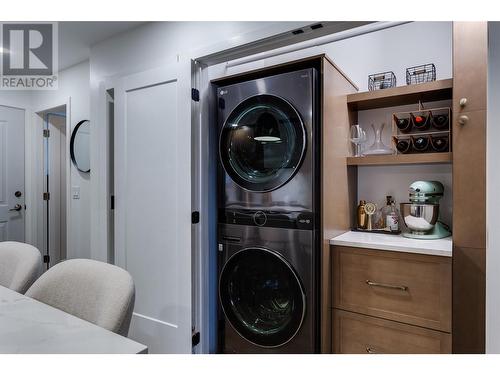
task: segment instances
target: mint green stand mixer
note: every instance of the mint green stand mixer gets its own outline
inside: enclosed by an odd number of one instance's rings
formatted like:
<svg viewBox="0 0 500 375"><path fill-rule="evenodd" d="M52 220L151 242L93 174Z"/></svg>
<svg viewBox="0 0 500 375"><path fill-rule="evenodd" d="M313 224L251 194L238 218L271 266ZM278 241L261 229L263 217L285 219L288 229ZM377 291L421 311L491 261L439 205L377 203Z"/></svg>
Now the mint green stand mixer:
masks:
<svg viewBox="0 0 500 375"><path fill-rule="evenodd" d="M409 197L410 203L400 203L402 217L409 231L403 233L404 237L427 240L444 238L452 235L448 226L439 221L439 200L443 197L444 191L444 187L442 183L438 181L414 181L409 188Z"/></svg>

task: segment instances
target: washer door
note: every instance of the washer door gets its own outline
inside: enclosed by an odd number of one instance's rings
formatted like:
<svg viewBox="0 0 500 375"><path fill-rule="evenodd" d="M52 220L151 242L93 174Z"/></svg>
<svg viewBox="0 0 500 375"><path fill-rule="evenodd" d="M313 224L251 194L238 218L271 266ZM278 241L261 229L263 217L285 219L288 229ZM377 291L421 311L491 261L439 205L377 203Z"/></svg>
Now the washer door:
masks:
<svg viewBox="0 0 500 375"><path fill-rule="evenodd" d="M290 264L280 255L272 251L261 248L249 248L238 252L227 261L222 270L219 282L219 293L222 307L226 317L231 325L243 338L256 345L264 347L277 347L285 344L293 338L300 328L305 316L306 306L306 297L300 280Z"/></svg>
<svg viewBox="0 0 500 375"><path fill-rule="evenodd" d="M224 124L220 137L220 153L221 161L227 173L238 185L247 190L259 192L271 191L283 185L294 175L301 163L306 147L306 134L304 126L299 114L291 104L278 96L268 95L259 95L248 98L238 105L231 113Z"/></svg>

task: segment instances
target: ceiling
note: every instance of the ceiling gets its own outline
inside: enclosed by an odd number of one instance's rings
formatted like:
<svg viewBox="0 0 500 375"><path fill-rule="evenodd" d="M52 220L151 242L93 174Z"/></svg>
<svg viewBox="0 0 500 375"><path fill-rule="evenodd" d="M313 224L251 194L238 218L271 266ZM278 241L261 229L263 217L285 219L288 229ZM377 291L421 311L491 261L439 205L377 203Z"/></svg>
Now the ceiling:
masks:
<svg viewBox="0 0 500 375"><path fill-rule="evenodd" d="M139 26L146 22L58 22L59 52L59 70L65 69L89 58L90 54L90 47L101 41L109 38L115 35Z"/></svg>

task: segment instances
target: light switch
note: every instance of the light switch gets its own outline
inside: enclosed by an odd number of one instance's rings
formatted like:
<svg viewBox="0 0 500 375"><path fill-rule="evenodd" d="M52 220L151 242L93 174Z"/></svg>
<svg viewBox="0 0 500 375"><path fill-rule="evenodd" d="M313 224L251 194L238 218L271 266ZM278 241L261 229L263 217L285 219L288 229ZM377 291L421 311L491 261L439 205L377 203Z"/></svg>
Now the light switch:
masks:
<svg viewBox="0 0 500 375"><path fill-rule="evenodd" d="M75 199L80 199L80 187L78 186L73 186L72 189L72 198Z"/></svg>

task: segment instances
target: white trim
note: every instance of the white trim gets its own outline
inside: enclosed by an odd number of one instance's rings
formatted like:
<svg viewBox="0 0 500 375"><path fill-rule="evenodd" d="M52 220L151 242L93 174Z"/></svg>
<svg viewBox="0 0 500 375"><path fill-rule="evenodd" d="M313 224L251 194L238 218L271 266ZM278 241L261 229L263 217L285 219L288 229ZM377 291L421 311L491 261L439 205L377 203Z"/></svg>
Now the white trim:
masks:
<svg viewBox="0 0 500 375"><path fill-rule="evenodd" d="M36 197L38 193L43 191L43 182L40 178L40 160L36 157L41 155L41 151L36 142L37 137L41 136L40 119L43 125L44 118L40 117L40 113L50 110L50 109L64 106L66 113L65 129L66 133L66 143L65 147L66 153L66 240L67 248L71 243L71 232L72 214L71 205L72 201L71 194L71 170L70 143L72 131L71 126L71 97L68 97L66 101L55 101L31 112L30 117L32 120L30 132L32 142L29 148L29 156L31 163L29 171L30 177L30 189L32 189L30 196L30 204L28 207L32 206L31 214L32 226L31 230L32 240L38 247L42 248L42 244L38 234L40 230L39 226L43 224L43 210L38 213L41 200L41 196ZM68 247L66 250L66 258L68 255Z"/></svg>

